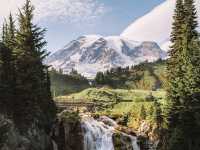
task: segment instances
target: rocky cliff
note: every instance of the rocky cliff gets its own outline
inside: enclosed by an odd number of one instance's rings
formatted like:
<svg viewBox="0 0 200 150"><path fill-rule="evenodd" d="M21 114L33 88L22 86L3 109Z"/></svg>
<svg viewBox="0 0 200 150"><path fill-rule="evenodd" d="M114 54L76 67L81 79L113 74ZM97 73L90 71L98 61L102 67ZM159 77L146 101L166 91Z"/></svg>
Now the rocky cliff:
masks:
<svg viewBox="0 0 200 150"><path fill-rule="evenodd" d="M52 141L50 136L44 131L33 125L26 133L21 133L15 126L12 120L9 119L4 116L0 115L0 150L53 150L53 141Z"/></svg>

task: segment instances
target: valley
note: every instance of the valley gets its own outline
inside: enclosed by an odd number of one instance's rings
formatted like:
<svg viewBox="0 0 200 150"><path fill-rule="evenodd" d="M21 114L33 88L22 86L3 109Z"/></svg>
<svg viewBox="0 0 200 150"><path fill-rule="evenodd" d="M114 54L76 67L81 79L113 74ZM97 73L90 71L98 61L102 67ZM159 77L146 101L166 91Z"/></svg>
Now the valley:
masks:
<svg viewBox="0 0 200 150"><path fill-rule="evenodd" d="M149 73L144 73L153 69L159 77L161 77L165 70L165 61L160 61L160 60L154 63L144 63L140 65L135 66L130 69L131 74L122 71L122 74L116 73L118 76L111 76L111 79L115 78L115 84L110 85L104 82L104 84L100 83L97 84L95 80L93 81L93 85L79 92L75 92L71 94L62 95L54 98L55 102L62 105L62 110L66 108L67 113L79 113L76 115L80 116L80 120L83 124L83 129L86 123L87 125L87 132L83 138L85 142L90 145L82 145L87 147L86 149L90 150L94 149L98 149L104 150L107 146L111 149L117 149L121 150L121 148L116 148L119 146L125 144L125 150L130 150L137 145L136 150L140 147L147 147L151 148L155 147L158 140L158 132L157 130L160 123L164 126L167 123L161 118L156 118L160 115L157 111L159 110L164 112L166 105L166 93L163 86L157 87L157 89L153 88L156 86L157 82L153 82L154 77ZM136 77L137 73L142 74L139 82L138 80L128 81L133 85L138 85L138 87L134 86L130 87L126 87L127 81L119 84L116 77L118 77L118 81L124 81L119 77L123 76L123 79L131 80L130 77ZM104 127L101 127L102 121L101 119L105 117L110 120L111 119L117 127L111 127L109 121L104 120L103 124L105 123L108 129L104 129ZM132 135L131 139L135 139L136 145L132 147L127 142L131 140L119 135L123 135L127 133L129 138ZM118 141L119 143L115 146L115 135L119 138ZM160 82L164 83L163 78L160 79ZM97 142L94 138L98 138ZM152 83L149 84L149 80ZM98 130L102 130L102 133ZM126 139L125 141L122 139ZM103 146L108 145L105 147Z"/></svg>

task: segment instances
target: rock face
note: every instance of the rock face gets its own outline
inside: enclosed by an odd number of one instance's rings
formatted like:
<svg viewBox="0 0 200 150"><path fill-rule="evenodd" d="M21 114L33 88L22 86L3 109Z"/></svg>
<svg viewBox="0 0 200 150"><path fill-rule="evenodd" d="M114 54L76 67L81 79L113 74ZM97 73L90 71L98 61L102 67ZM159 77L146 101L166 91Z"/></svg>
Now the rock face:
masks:
<svg viewBox="0 0 200 150"><path fill-rule="evenodd" d="M81 126L80 119L77 113L75 113L63 112L58 118L54 125L52 132L52 137L55 142L54 145L54 150L83 150L83 134Z"/></svg>
<svg viewBox="0 0 200 150"><path fill-rule="evenodd" d="M39 129L39 128L32 126L27 132L22 135L15 127L14 123L9 119L5 118L4 116L0 115L0 150L53 150L52 141L50 137L45 132L45 131Z"/></svg>
<svg viewBox="0 0 200 150"><path fill-rule="evenodd" d="M0 150L134 150L145 149L145 146L149 146L149 140L143 136L136 137L136 136L122 130L118 130L118 124L113 120L105 116L101 116L96 120L89 115L85 115L79 116L78 112L71 112L65 111L59 114L57 119L53 125L52 130L49 134L35 126L28 130L25 134L21 134L15 127L12 121L0 115ZM145 124L141 128L141 132L147 131L148 129Z"/></svg>
<svg viewBox="0 0 200 150"><path fill-rule="evenodd" d="M88 35L86 36L82 36L77 39L72 41L63 48L64 49L59 50L48 58L45 62L49 65L52 65L56 69L62 69L66 73L70 72L74 68L80 73L88 77L94 77L98 71L103 71L107 70L111 68L120 66L123 67L137 64L143 62L147 60L150 61L154 61L160 58L166 58L166 53L160 49L157 43L153 42L140 42L132 41L128 39L117 36L104 37L96 35Z"/></svg>
<svg viewBox="0 0 200 150"><path fill-rule="evenodd" d="M121 133L114 133L112 136L114 148L116 150L134 150L133 148L132 141L130 137L130 136L125 135Z"/></svg>
<svg viewBox="0 0 200 150"><path fill-rule="evenodd" d="M48 135L45 131L41 130L35 126L34 126L25 133L21 134L10 119L5 118L5 117L0 115L0 150L84 150L83 145L83 134L82 130L79 116L75 113L69 113L63 112L61 116L60 115L54 124L51 133Z"/></svg>

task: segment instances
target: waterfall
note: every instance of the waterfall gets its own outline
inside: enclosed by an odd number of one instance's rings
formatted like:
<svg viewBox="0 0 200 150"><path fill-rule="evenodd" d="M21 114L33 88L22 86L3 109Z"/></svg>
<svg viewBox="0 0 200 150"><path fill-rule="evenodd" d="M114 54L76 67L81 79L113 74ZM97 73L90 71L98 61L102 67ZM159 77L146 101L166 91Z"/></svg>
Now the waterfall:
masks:
<svg viewBox="0 0 200 150"><path fill-rule="evenodd" d="M100 119L96 120L93 118L89 116L86 115L82 117L82 128L84 132L84 150L114 150L114 148L112 136L116 131L115 128L116 127L118 126L116 122L115 122L111 119L107 117L100 117ZM126 136L130 137L130 138L132 142L133 150L139 150L139 148L137 144L137 138L127 134L126 135ZM124 135L126 134L125 133L123 133Z"/></svg>

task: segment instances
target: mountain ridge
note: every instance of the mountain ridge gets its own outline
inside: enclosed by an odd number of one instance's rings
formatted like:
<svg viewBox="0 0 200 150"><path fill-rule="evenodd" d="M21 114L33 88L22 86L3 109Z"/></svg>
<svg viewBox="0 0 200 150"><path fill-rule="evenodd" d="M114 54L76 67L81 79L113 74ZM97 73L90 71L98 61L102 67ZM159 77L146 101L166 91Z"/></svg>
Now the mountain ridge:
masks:
<svg viewBox="0 0 200 150"><path fill-rule="evenodd" d="M94 78L94 77L98 71L105 71L111 68L120 66L122 67L134 65L138 64L147 60L151 62L156 60L162 58L162 59L166 57L166 53L163 51L161 49L157 43L148 41L140 42L135 41L125 38L118 36L111 36L105 37L98 35L84 35L72 41L63 48L59 50L47 58L46 63L56 69L62 69L65 73L69 73L72 69L76 69L80 73L89 78Z"/></svg>

